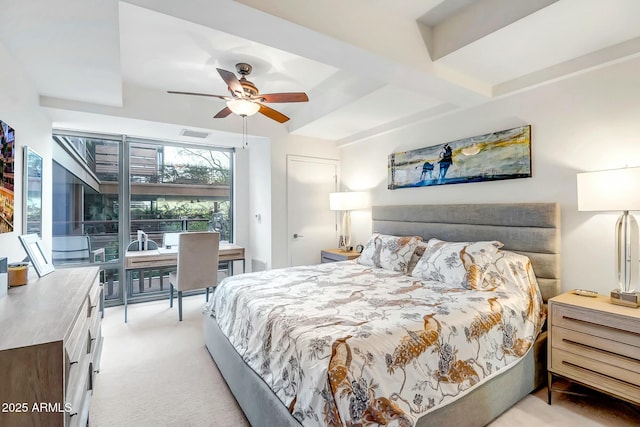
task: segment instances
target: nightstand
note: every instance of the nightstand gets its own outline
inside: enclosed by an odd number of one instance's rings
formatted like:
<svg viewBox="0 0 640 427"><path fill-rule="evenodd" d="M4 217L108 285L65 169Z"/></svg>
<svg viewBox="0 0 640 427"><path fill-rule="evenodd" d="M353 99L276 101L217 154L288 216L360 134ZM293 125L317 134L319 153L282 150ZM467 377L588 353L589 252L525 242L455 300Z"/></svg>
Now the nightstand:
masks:
<svg viewBox="0 0 640 427"><path fill-rule="evenodd" d="M551 391L559 391L553 388L553 377L558 376L635 404L640 404L640 309L611 304L608 296L600 295L594 298L565 293L549 300L548 309L549 316L548 359L548 403L551 404Z"/></svg>
<svg viewBox="0 0 640 427"><path fill-rule="evenodd" d="M321 262L324 263L342 261L348 260L352 260L359 257L360 253L356 251L345 251L338 249L325 249L321 251Z"/></svg>

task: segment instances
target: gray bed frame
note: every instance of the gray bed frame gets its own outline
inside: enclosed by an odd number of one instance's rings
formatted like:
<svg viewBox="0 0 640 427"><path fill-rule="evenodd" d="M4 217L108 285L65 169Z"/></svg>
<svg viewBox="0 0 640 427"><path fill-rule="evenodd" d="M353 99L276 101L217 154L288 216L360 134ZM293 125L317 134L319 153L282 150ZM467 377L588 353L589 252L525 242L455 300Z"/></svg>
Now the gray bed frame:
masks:
<svg viewBox="0 0 640 427"><path fill-rule="evenodd" d="M465 241L498 240L504 243L503 249L521 253L529 256L545 301L560 292L560 209L557 203L518 203L514 204L471 204L374 206L372 210L373 230L384 234L401 235L421 235L425 241L432 237L450 241ZM514 366L500 375L482 384L461 398L420 418L417 423L417 427L438 426L459 426L480 427L486 425L528 394L545 384L546 378L546 330L538 338L532 350ZM214 318L204 315L204 330L206 346L250 423L255 427L297 427L301 425L255 372L248 367L220 330Z"/></svg>

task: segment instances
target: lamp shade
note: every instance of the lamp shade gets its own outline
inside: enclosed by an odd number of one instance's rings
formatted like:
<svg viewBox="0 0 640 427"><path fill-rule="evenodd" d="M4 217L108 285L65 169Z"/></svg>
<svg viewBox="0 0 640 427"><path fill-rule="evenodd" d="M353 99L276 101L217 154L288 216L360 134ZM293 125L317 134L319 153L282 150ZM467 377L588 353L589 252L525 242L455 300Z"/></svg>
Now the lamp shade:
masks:
<svg viewBox="0 0 640 427"><path fill-rule="evenodd" d="M226 102L227 107L234 113L241 116L250 116L258 112L260 108L260 105L256 103L243 99L234 99Z"/></svg>
<svg viewBox="0 0 640 427"><path fill-rule="evenodd" d="M640 167L618 169L581 173L577 174L577 184L578 206L578 211L633 211L640 210Z"/></svg>
<svg viewBox="0 0 640 427"><path fill-rule="evenodd" d="M329 194L329 205L330 210L341 211L346 211L358 209L363 209L368 207L368 196L367 192L335 192Z"/></svg>

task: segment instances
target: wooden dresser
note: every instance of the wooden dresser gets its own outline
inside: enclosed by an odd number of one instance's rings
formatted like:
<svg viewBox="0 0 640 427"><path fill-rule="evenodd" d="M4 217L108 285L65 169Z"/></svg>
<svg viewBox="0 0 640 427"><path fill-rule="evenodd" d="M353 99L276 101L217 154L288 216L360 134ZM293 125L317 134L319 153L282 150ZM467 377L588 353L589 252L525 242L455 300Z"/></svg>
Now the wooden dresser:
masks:
<svg viewBox="0 0 640 427"><path fill-rule="evenodd" d="M0 299L0 406L0 426L87 426L90 399L99 363L102 346L100 302L102 298L98 267L59 269L41 278L31 274L27 285L9 289L8 295Z"/></svg>
<svg viewBox="0 0 640 427"><path fill-rule="evenodd" d="M640 309L611 304L608 296L600 295L594 298L565 293L549 300L549 336L548 345L549 403L551 403L551 394L554 374L632 403L640 404Z"/></svg>

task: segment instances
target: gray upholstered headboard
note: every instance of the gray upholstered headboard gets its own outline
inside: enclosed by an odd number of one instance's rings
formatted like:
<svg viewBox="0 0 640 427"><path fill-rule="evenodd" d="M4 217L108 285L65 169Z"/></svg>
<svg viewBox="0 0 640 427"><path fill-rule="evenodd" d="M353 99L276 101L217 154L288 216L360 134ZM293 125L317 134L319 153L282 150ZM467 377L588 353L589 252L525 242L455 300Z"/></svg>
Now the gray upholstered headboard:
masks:
<svg viewBox="0 0 640 427"><path fill-rule="evenodd" d="M376 206L372 207L373 230L382 234L399 235L419 235L426 241L432 237L448 241L467 241L500 240L504 245L503 249L527 255L531 260L544 300L560 293L560 206L556 203L516 203L514 204L461 204L427 205Z"/></svg>

